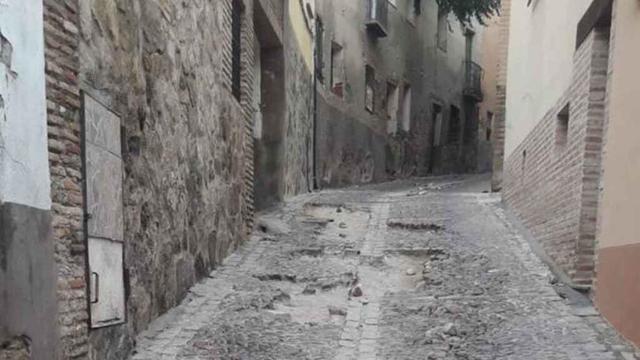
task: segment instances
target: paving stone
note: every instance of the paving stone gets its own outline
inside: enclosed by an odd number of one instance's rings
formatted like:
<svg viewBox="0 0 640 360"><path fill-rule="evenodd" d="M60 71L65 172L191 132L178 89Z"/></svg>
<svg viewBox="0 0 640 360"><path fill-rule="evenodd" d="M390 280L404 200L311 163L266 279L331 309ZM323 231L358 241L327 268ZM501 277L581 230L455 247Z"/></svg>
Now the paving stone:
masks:
<svg viewBox="0 0 640 360"><path fill-rule="evenodd" d="M282 206L265 215L264 227L270 232L268 242L256 234L206 280L194 286L183 303L154 322L147 331L140 334L134 360L154 359L241 359L264 360L333 359L338 360L373 359L560 360L623 360L638 359L634 347L623 340L590 306L572 307L561 298L549 281L551 274L530 248L526 238L510 223L496 195L455 192L469 180L457 176L453 182L444 177L328 191L291 198ZM361 283L368 303L347 297L355 282ZM398 223L438 224L438 228L425 226L389 227L389 218ZM415 269L415 275L407 276L407 269ZM416 183L424 190L415 193Z"/></svg>

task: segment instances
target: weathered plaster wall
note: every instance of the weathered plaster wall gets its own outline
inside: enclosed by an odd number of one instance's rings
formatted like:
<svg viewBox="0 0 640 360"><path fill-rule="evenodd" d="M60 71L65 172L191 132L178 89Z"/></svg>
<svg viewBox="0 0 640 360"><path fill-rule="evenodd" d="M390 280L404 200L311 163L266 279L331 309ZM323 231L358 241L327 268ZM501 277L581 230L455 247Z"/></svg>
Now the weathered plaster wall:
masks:
<svg viewBox="0 0 640 360"><path fill-rule="evenodd" d="M385 169L385 134L384 129L380 129L376 132L353 117L349 117L348 112L342 108L340 103L329 104L322 98L318 98L317 111L318 118L323 120L319 122L317 137L319 141L317 150L320 155L319 172L319 186L324 187L339 187L385 180L386 176Z"/></svg>
<svg viewBox="0 0 640 360"><path fill-rule="evenodd" d="M504 158L508 158L539 121L556 102L570 85L572 78L573 55L575 50L576 27L592 0L573 0L569 1L537 1L528 6L527 1L515 1L511 2L509 53L508 65L506 129L506 136Z"/></svg>
<svg viewBox="0 0 640 360"><path fill-rule="evenodd" d="M614 4L614 19L612 27L612 42L611 63L609 69L609 116L603 165L602 194L599 215L599 244L597 274L596 302L600 310L609 321L620 330L625 337L640 345L640 310L637 305L637 301L640 296L640 284L637 279L640 272L640 225L638 221L638 207L640 196L637 186L640 181L640 143L637 136L640 130L640 102L637 97L640 92L640 74L637 69L640 62L640 50L637 36L640 32L640 2L634 1L616 0Z"/></svg>
<svg viewBox="0 0 640 360"><path fill-rule="evenodd" d="M43 2L10 0L0 3L0 312L0 358L23 359L56 359L59 354L59 336L57 323L56 268L54 260L54 245L51 229L51 201L49 168L48 164L43 23Z"/></svg>
<svg viewBox="0 0 640 360"><path fill-rule="evenodd" d="M285 196L293 195L311 190L313 185L312 173L313 159L313 84L312 67L308 62L312 60L312 51L306 41L312 41L298 0L287 0L284 15L284 34L285 80L285 109L284 137L283 184Z"/></svg>
<svg viewBox="0 0 640 360"><path fill-rule="evenodd" d="M230 93L231 40L231 0L215 1L166 2L91 0L80 3L81 63L80 78L84 89L121 115L123 130L123 158L125 165L124 194L125 204L125 265L128 275L127 304L129 321L124 325L91 331L91 357L102 359L123 359L132 345L133 335L146 327L148 323L178 303L196 280L204 276L244 239L247 232L245 222L251 210L245 199L250 178L246 177L251 148L247 145L253 109L250 96L252 89L250 72L253 67L253 1L245 1L242 38L242 93L240 103Z"/></svg>
<svg viewBox="0 0 640 360"><path fill-rule="evenodd" d="M50 209L51 205L49 167L48 169L44 60L43 19L43 7L40 1L20 1L12 0L1 4L0 19L0 202L11 202L27 205L41 209Z"/></svg>
<svg viewBox="0 0 640 360"><path fill-rule="evenodd" d="M54 249L51 233L51 218L50 211L14 203L2 203L0 208L0 308L2 312L0 319L0 358L16 359L9 345L23 338L25 347L21 352L28 352L33 359L58 359L58 338L55 264L53 255Z"/></svg>
<svg viewBox="0 0 640 360"><path fill-rule="evenodd" d="M432 156L433 117L432 112L434 102L444 109L443 140L448 126L450 105L455 105L461 112L460 130L463 128L464 112L462 89L464 78L465 40L458 22L452 15L449 19L450 25L446 52L436 46L438 11L436 1L423 1L420 15L412 16L413 1L398 1L397 8L389 4L388 37L375 39L368 34L364 25L366 17L366 1L319 1L317 11L324 24L325 34L320 49L323 55L322 77L326 80L318 87L319 97L325 99L319 104L333 108L320 113L331 114L331 118L318 117L319 126L332 127L343 122L359 122L354 127L367 129L366 139L375 139L373 148L364 147L361 151L368 156L348 157L350 163L361 158L363 162L341 166L342 159L335 155L352 153L353 141L339 142L318 136L319 148L337 147L333 151L319 154L317 166L318 176L324 183L335 183L331 178L342 179L350 178L351 174L341 174L334 171L351 167L368 168L370 159L378 157L377 142L382 140L385 154L383 161L373 161L374 169L371 173L380 175L357 178L364 181L381 180L388 177L410 175L424 175L431 169L438 173L460 171L461 146L443 146L435 150L436 156ZM410 84L412 96L409 131L398 130L393 134L387 134L388 122L386 103L387 82L395 83L401 89ZM343 45L345 77L344 95L341 99L330 91L331 67L331 42ZM373 114L365 110L365 63L375 69L375 93Z"/></svg>

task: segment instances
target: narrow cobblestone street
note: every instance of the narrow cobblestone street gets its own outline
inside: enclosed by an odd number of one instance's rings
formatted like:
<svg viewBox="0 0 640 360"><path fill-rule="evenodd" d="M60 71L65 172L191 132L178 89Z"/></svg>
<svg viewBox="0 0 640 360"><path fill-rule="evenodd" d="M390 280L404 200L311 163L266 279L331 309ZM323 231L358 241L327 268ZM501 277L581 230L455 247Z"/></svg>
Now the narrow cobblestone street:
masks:
<svg viewBox="0 0 640 360"><path fill-rule="evenodd" d="M256 231L249 242L242 246L205 280L193 287L184 302L156 321L138 337L134 359L275 359L595 359L638 359L635 349L622 340L597 314L586 298L558 284L548 269L532 251L526 239L502 209L499 195L486 193L485 178L476 176L422 179L341 190L326 191L296 197L272 211L260 215Z"/></svg>

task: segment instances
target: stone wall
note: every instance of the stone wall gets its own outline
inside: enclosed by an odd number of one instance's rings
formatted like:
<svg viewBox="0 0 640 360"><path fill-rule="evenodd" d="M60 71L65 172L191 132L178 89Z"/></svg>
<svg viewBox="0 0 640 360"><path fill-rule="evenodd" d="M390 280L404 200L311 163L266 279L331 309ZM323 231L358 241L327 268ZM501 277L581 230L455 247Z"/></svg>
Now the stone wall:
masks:
<svg viewBox="0 0 640 360"><path fill-rule="evenodd" d="M91 331L91 357L98 359L123 359L133 346L133 337L154 319L179 303L196 280L205 276L244 240L252 222L252 161L251 123L254 109L251 101L253 56L253 1L245 1L242 21L241 94L239 102L231 95L231 0L217 1L198 0L178 4L169 2L92 0L80 3L80 77L82 88L121 116L123 141L125 222L125 259L128 319L125 324Z"/></svg>
<svg viewBox="0 0 640 360"><path fill-rule="evenodd" d="M283 177L284 195L289 196L312 190L313 184L313 175L312 171L313 157L313 77L310 69L305 66L305 62L296 41L289 7L284 11L283 30L284 34L285 82L285 103L284 146Z"/></svg>
<svg viewBox="0 0 640 360"><path fill-rule="evenodd" d="M594 275L594 253L598 195L607 74L609 29L595 29L575 53L574 71L572 85L507 160L504 171L504 201L520 218L559 268L568 275L570 280L579 285L590 285ZM559 121L558 116L569 103L568 131L565 144L559 144Z"/></svg>
<svg viewBox="0 0 640 360"><path fill-rule="evenodd" d="M319 186L324 188L329 187L339 187L357 184L369 183L373 181L379 182L386 179L385 166L385 147L386 143L384 129L379 129L375 131L357 118L351 116L335 99L333 103L329 103L320 95L317 105L317 117L323 121L319 121L316 137L319 139L317 151L320 155L318 159L317 170Z"/></svg>

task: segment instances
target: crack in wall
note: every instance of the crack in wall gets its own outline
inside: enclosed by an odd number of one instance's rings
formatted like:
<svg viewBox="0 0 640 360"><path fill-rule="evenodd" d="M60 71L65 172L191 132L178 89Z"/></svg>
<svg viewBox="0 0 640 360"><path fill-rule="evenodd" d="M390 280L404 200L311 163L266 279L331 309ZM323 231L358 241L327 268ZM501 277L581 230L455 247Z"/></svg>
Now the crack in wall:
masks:
<svg viewBox="0 0 640 360"><path fill-rule="evenodd" d="M0 62L6 65L8 69L11 69L12 61L13 50L13 46L9 40L4 36L0 30Z"/></svg>

